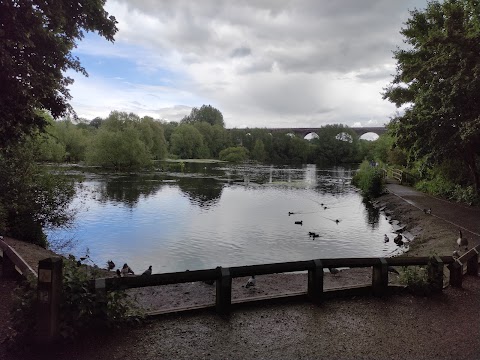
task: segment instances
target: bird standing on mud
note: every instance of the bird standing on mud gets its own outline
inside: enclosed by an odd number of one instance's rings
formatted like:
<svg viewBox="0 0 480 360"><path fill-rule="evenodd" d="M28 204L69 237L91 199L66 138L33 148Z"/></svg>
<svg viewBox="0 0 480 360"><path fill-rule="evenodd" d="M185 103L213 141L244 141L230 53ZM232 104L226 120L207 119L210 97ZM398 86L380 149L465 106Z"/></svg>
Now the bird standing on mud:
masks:
<svg viewBox="0 0 480 360"><path fill-rule="evenodd" d="M255 275L252 275L248 280L245 286L245 288L247 288L252 287L256 285L256 282Z"/></svg>
<svg viewBox="0 0 480 360"><path fill-rule="evenodd" d="M143 272L142 275L152 275L152 266L150 265L148 269Z"/></svg>
<svg viewBox="0 0 480 360"><path fill-rule="evenodd" d="M457 239L457 243L459 247L465 246L465 250L468 250L468 241L465 237L464 239L461 230L459 230L459 238Z"/></svg>
<svg viewBox="0 0 480 360"><path fill-rule="evenodd" d="M131 274L131 275L135 275L133 271L128 265L129 264L125 263L122 268L121 273L122 276L125 277Z"/></svg>
<svg viewBox="0 0 480 360"><path fill-rule="evenodd" d="M108 260L107 265L107 267L109 271L114 269L115 268L115 264L112 260Z"/></svg>
<svg viewBox="0 0 480 360"><path fill-rule="evenodd" d="M339 269L332 267L330 267L328 268L331 274L334 275L338 274L340 271L341 270L337 270Z"/></svg>

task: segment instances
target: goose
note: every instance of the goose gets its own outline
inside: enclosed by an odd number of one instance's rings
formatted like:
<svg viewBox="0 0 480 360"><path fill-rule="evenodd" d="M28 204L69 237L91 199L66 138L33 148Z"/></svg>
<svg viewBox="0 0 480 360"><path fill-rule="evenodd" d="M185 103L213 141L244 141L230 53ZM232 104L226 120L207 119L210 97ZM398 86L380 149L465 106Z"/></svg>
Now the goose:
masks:
<svg viewBox="0 0 480 360"><path fill-rule="evenodd" d="M245 286L245 288L247 288L252 287L256 285L256 282L255 275L252 275L248 280Z"/></svg>
<svg viewBox="0 0 480 360"><path fill-rule="evenodd" d="M122 276L124 277L130 275L130 274L135 275L133 271L128 265L129 264L125 263L122 268L121 273Z"/></svg>
<svg viewBox="0 0 480 360"><path fill-rule="evenodd" d="M389 238L386 233L384 236L384 241L385 243L389 242Z"/></svg>
<svg viewBox="0 0 480 360"><path fill-rule="evenodd" d="M388 266L388 272L392 272L398 275L400 275L398 271L393 267L392 266Z"/></svg>
<svg viewBox="0 0 480 360"><path fill-rule="evenodd" d="M143 272L142 275L151 275L152 273L152 266L150 265L148 269Z"/></svg>
<svg viewBox="0 0 480 360"><path fill-rule="evenodd" d="M468 241L465 237L464 239L461 230L459 230L459 238L457 239L457 243L459 247L464 246L466 251L467 249L468 251Z"/></svg>
<svg viewBox="0 0 480 360"><path fill-rule="evenodd" d="M108 260L107 265L107 267L109 271L114 269L115 268L115 264L112 260Z"/></svg>
<svg viewBox="0 0 480 360"><path fill-rule="evenodd" d="M295 221L295 224L299 225L303 225L303 221Z"/></svg>
<svg viewBox="0 0 480 360"><path fill-rule="evenodd" d="M331 274L334 275L338 274L340 271L341 270L337 270L339 269L332 267L330 267L328 268Z"/></svg>

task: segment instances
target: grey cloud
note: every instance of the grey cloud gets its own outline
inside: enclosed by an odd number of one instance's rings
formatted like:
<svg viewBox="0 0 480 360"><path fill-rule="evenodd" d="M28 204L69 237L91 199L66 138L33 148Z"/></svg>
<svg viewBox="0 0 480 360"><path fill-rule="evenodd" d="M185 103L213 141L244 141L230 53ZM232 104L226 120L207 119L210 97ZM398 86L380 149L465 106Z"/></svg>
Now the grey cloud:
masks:
<svg viewBox="0 0 480 360"><path fill-rule="evenodd" d="M236 48L232 51L230 56L233 57L244 57L250 55L252 52L250 48L246 47L238 47L240 48Z"/></svg>

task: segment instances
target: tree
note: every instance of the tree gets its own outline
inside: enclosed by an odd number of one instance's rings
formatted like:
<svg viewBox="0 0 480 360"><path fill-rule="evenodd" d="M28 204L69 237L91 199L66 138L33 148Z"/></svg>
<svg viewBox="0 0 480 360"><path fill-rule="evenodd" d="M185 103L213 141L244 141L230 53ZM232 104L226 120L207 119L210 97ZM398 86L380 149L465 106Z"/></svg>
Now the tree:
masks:
<svg viewBox="0 0 480 360"><path fill-rule="evenodd" d="M0 112L2 116L0 123L0 149L15 143L26 134L31 134L37 129L43 130L47 124L43 117L38 115L36 109L47 109L55 119L73 110L67 101L71 98L67 86L73 83L73 79L65 75L69 69L87 75L86 71L81 65L79 59L71 54L72 49L76 47L76 42L84 37L84 31L95 31L113 43L113 37L117 30L115 18L104 10L105 0L62 0L53 2L36 0L1 0L0 5L0 83L2 88L0 98Z"/></svg>
<svg viewBox="0 0 480 360"><path fill-rule="evenodd" d="M217 109L209 105L202 105L201 109L195 108L197 107L192 108L190 115L184 117L181 121L181 123L186 124L190 124L198 122L206 122L212 125L219 125L225 127L222 113Z"/></svg>
<svg viewBox="0 0 480 360"><path fill-rule="evenodd" d="M263 141L259 139L257 139L255 143L255 145L251 153L252 158L257 161L261 162L265 161L266 155L265 147Z"/></svg>
<svg viewBox="0 0 480 360"><path fill-rule="evenodd" d="M0 152L0 232L14 237L46 247L48 243L43 228L69 225L73 218L74 212L69 206L75 192L72 180L67 178L52 174L38 166L33 160L37 151L35 141L25 141L19 144L10 146L7 152Z"/></svg>
<svg viewBox="0 0 480 360"><path fill-rule="evenodd" d="M416 159L426 158L433 166L447 160L459 159L470 172L473 185L478 195L480 188L480 178L477 163L480 152L480 108L477 103L480 90L480 9L476 0L446 0L443 2L431 1L423 11L417 10L411 11L411 17L400 31L409 47L394 52L394 57L397 61L397 72L391 84L386 88L383 96L398 107L406 106L404 113L395 117L392 123L398 145L409 150L410 156Z"/></svg>
<svg viewBox="0 0 480 360"><path fill-rule="evenodd" d="M196 158L200 158L202 154L201 153L205 151L202 134L192 125L182 124L175 129L171 137L171 147L170 152L180 157L185 159Z"/></svg>

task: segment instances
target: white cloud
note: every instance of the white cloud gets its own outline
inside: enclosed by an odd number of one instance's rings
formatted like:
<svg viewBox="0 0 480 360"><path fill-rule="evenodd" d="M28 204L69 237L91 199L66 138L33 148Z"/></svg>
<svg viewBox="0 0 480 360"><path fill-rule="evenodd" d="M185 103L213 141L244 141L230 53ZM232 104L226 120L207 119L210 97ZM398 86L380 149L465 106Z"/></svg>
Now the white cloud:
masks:
<svg viewBox="0 0 480 360"><path fill-rule="evenodd" d="M119 20L115 46L104 41L88 39L79 46L78 53L102 59L109 58L126 59L136 66L134 70L151 77L147 86L141 78L129 77L121 73L106 78L100 74L88 79L78 79L72 87L73 105L79 114L107 114L114 109L181 119L180 112L205 103L215 106L223 113L228 127L257 126L319 126L329 123L342 123L352 126L356 123L382 125L396 109L381 98L382 89L388 84L395 69L392 51L402 43L399 30L408 17L408 8L425 6L426 1L368 0L363 1L347 0L329 1L301 0L212 1L167 0L160 2L149 0L109 0L106 9Z"/></svg>

